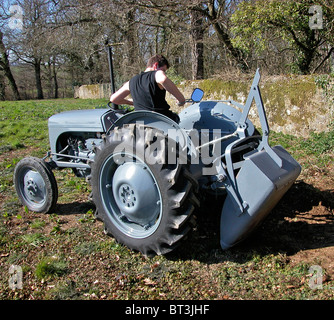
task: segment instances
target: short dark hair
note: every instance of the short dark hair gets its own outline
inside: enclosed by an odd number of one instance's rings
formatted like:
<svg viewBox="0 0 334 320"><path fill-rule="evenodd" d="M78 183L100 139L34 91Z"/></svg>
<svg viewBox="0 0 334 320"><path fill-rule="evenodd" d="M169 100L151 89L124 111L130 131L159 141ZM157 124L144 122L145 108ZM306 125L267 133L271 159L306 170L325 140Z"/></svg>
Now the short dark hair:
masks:
<svg viewBox="0 0 334 320"><path fill-rule="evenodd" d="M156 54L149 59L147 63L147 67L151 67L156 63L158 63L158 66L161 67L165 66L166 65L168 70L169 66L169 64L168 60L162 55L160 54Z"/></svg>

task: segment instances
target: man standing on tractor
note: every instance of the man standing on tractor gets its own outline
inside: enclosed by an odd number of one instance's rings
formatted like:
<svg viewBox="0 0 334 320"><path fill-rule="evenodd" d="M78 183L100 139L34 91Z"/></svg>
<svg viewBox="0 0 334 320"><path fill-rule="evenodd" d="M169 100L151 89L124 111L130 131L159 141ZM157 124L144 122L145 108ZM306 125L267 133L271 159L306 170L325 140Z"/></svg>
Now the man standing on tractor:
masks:
<svg viewBox="0 0 334 320"><path fill-rule="evenodd" d="M165 73L169 67L169 63L165 57L161 55L156 55L151 57L148 61L146 70L132 78L110 97L110 101L115 104L122 104L133 105L136 110L148 110L157 112L167 116L173 120L179 123L179 118L177 114L171 111L166 99L166 90L177 99L179 107L185 104L185 98L174 83L167 77ZM131 94L133 100L126 99Z"/></svg>

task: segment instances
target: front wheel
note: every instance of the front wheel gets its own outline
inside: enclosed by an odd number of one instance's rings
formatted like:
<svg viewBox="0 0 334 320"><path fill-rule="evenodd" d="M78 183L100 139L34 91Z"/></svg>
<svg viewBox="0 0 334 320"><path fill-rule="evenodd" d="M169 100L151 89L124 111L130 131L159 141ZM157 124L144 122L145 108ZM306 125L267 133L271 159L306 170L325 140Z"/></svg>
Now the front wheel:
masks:
<svg viewBox="0 0 334 320"><path fill-rule="evenodd" d="M32 211L40 213L48 213L52 211L57 203L58 195L58 190L56 180L51 169L48 164L41 159L33 157L28 157L19 161L14 170L14 183L17 194L22 204Z"/></svg>
<svg viewBox="0 0 334 320"><path fill-rule="evenodd" d="M106 232L114 236L116 240L132 249L140 251L145 255L165 254L173 250L192 227L194 206L197 202L193 192L193 186L197 183L192 181L185 165L177 164L168 164L166 160L166 152L162 152L168 139L159 131L145 126L142 131L137 125L129 125L119 129L116 129L107 136L101 146L96 149L96 155L92 166L91 181L94 201L97 208L97 217L101 219L105 225ZM162 149L151 147L159 145Z"/></svg>

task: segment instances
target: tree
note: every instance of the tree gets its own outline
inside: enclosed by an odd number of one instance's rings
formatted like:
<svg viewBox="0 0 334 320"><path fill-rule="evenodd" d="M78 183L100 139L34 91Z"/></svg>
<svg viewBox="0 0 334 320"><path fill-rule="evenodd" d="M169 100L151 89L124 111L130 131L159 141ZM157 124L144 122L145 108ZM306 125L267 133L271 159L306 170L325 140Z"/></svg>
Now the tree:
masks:
<svg viewBox="0 0 334 320"><path fill-rule="evenodd" d="M231 15L234 11L239 0L191 0L186 2L179 0L136 0L126 0L127 5L137 5L146 10L147 14L151 13L152 17L166 15L169 17L169 21L175 22L174 25L168 25L170 32L169 36L172 40L172 44L175 48L178 44L180 48L184 46L184 37L190 35L190 50L189 54L191 58L192 72L192 78L202 78L204 74L205 39L211 27L217 35L218 42L217 46L221 45L221 57L225 57L226 50L241 70L248 70L248 65L243 50L234 46L231 40L232 35L230 32L229 20ZM181 37L175 37L179 33ZM161 30L165 30L161 25Z"/></svg>
<svg viewBox="0 0 334 320"><path fill-rule="evenodd" d="M221 45L221 56L225 56L225 49L240 70L245 71L249 69L249 67L243 50L233 44L232 40L233 36L230 29L230 25L229 21L231 16L240 0L191 0L186 2L182 1L172 1L173 4L165 3L165 7L169 8L170 12L176 12L182 10L187 12L191 15L190 33L193 40L195 36L203 39L199 41L193 41L192 47L193 57L193 66L201 65L201 60L204 60L201 45L204 41L204 29L209 30L210 25L216 33L219 42L217 45ZM202 72L200 68L198 72ZM202 30L199 29L200 25Z"/></svg>
<svg viewBox="0 0 334 320"><path fill-rule="evenodd" d="M193 11L190 13L191 17L191 29L190 33L191 37L192 64L192 76L193 80L204 79L204 46L203 42L204 38L203 17L197 11Z"/></svg>
<svg viewBox="0 0 334 320"><path fill-rule="evenodd" d="M284 1L276 0L260 0L256 1L245 1L240 4L237 11L232 15L233 29L233 33L237 35L232 41L234 45L249 53L253 47L258 54L270 50L270 45L274 43L278 38L284 41L286 45L285 51L288 49L294 53L295 60L293 64L299 73L303 74L307 74L311 72L312 66L316 68L316 60L323 55L320 51L324 46L327 40L326 36L327 32L324 28L320 29L310 26L310 8L319 3L319 1L307 0L288 0ZM333 24L332 21L327 20L328 25ZM328 9L324 14L331 13Z"/></svg>
<svg viewBox="0 0 334 320"><path fill-rule="evenodd" d="M22 31L12 37L12 50L20 60L32 66L35 74L35 81L37 92L37 99L43 99L44 97L42 85L41 70L41 64L49 47L49 43L46 37L46 27L49 15L50 15L49 6L50 1L38 0L24 0L18 3L24 13L23 26Z"/></svg>
<svg viewBox="0 0 334 320"><path fill-rule="evenodd" d="M14 78L10 68L10 65L8 57L8 53L5 47L3 40L3 34L1 30L0 31L0 70L2 70L8 80L10 86L12 90L14 97L15 100L20 100L20 95Z"/></svg>
<svg viewBox="0 0 334 320"><path fill-rule="evenodd" d="M220 42L234 60L237 66L240 70L245 71L249 69L245 54L242 48L235 46L232 40L233 36L231 32L229 22L231 15L234 11L239 1L237 0L193 0L187 4L188 8L193 11L196 11L202 15L211 25L215 31Z"/></svg>

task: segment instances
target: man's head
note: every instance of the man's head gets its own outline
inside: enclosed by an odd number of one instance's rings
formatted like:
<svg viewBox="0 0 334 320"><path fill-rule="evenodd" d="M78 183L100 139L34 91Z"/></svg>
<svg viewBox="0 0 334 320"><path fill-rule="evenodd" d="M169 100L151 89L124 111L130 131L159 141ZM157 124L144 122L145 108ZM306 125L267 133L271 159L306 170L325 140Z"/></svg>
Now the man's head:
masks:
<svg viewBox="0 0 334 320"><path fill-rule="evenodd" d="M159 54L153 56L148 60L147 65L148 68L153 68L157 70L157 69L162 68L166 69L165 72L169 67L169 63L165 57Z"/></svg>

